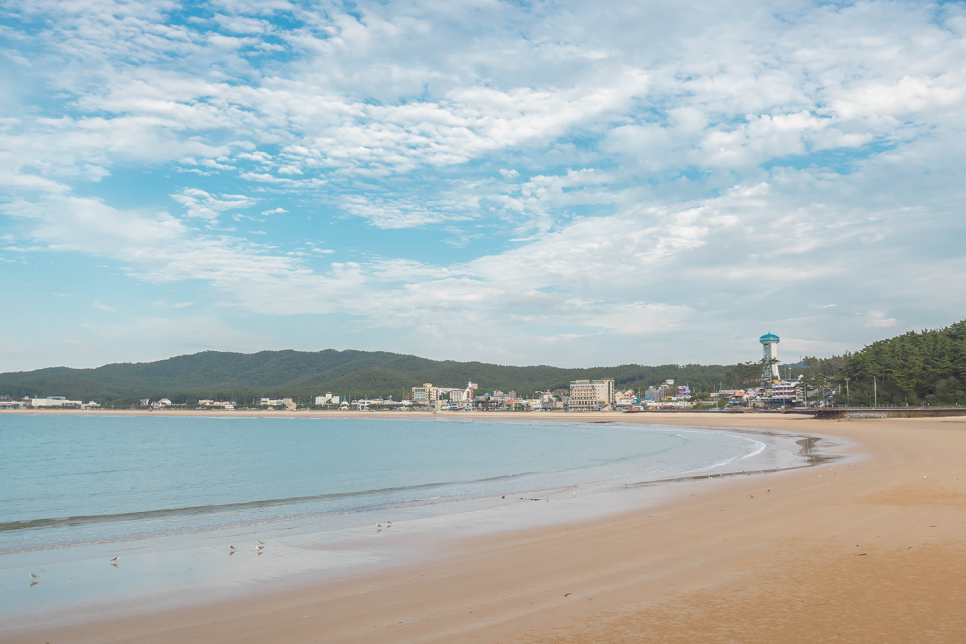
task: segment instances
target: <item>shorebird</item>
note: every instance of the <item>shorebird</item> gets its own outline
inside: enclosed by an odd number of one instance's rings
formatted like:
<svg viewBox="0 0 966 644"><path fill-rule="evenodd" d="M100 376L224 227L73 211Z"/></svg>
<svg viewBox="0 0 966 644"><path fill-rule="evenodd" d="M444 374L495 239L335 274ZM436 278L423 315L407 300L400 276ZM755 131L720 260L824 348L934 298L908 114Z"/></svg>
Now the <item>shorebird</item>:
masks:
<svg viewBox="0 0 966 644"><path fill-rule="evenodd" d="M30 578L35 579L39 578L38 576L33 573L30 573Z"/></svg>
<svg viewBox="0 0 966 644"><path fill-rule="evenodd" d="M264 542L260 541L262 540L257 540L257 544L264 545Z"/></svg>
<svg viewBox="0 0 966 644"><path fill-rule="evenodd" d="M229 548L230 550L234 550L237 548L231 544L229 544Z"/></svg>
<svg viewBox="0 0 966 644"><path fill-rule="evenodd" d="M256 550L259 551L263 550L266 547L263 545L258 545L260 546L256 546Z"/></svg>
<svg viewBox="0 0 966 644"><path fill-rule="evenodd" d="M112 562L116 562L118 561L120 557L118 555L110 560Z"/></svg>

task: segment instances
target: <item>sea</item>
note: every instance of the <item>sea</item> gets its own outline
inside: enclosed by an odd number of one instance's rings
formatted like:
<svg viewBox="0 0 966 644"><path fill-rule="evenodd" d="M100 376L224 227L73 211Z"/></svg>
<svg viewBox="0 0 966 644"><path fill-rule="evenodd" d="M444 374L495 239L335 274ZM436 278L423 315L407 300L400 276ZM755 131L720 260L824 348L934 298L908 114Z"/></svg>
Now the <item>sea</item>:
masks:
<svg viewBox="0 0 966 644"><path fill-rule="evenodd" d="M0 554L311 519L320 528L370 522L364 515L417 506L445 506L454 501L509 495L528 495L630 476L663 477L720 466L762 451L764 445L754 438L724 433L611 423L545 423L442 419L380 419L374 414L360 414L360 418L281 418L73 415L41 414L0 416Z"/></svg>
<svg viewBox="0 0 966 644"><path fill-rule="evenodd" d="M691 494L746 471L767 471L802 465L796 436L594 421L595 415L541 422L521 415L521 419L465 419L456 414L388 418L372 412L348 417L250 417L228 413L223 416L72 414L0 414L0 635L29 627L39 619L64 622L216 600L300 584L337 583L339 576L432 559L467 539L504 530L540 529L672 501L673 494Z"/></svg>

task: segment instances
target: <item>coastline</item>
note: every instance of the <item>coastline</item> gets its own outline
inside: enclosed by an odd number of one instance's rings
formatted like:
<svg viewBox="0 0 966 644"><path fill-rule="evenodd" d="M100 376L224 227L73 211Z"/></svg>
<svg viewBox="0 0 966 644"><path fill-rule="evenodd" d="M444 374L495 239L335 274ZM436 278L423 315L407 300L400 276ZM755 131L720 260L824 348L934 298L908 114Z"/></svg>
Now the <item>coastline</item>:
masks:
<svg viewBox="0 0 966 644"><path fill-rule="evenodd" d="M681 482L807 466L807 460L799 455L804 439L775 432L749 431L713 431L733 447L721 457L694 464L694 469L627 469L616 476L566 477L558 484L545 480L535 487L514 479L471 495L442 495L335 513L294 512L278 519L255 516L222 526L205 522L137 535L128 530L115 536L85 541L42 540L33 546L0 551L0 628L27 622L43 611L48 619L69 622L75 615L127 613L148 605L183 606L199 600L210 602L243 596L256 586L263 592L280 586L278 575L285 570L285 584L323 581L380 567L414 562L432 552L426 544L436 545L473 535L582 522L649 506L674 496ZM541 426L544 433L551 425L577 427L588 437L595 433L646 429L644 425L606 421L599 425L578 417L556 417L560 422L537 424L508 413L503 420L516 431L528 432ZM251 562L248 552L226 558L225 544L234 543L240 547L256 538L266 541L270 557ZM40 569L45 575L39 592L16 592L23 571ZM657 425L659 433L704 442L703 429ZM496 429L486 413L465 421L430 416L429 420ZM377 419L404 433L409 422L427 419L405 414L402 418ZM105 568L102 562L123 553L122 575ZM373 530L374 525L392 518L395 530ZM302 419L300 425L322 423L327 419ZM734 452L735 440L746 446L743 452ZM278 420L263 418L279 428ZM137 432L138 422L126 426Z"/></svg>
<svg viewBox="0 0 966 644"><path fill-rule="evenodd" d="M954 480L956 458L966 453L965 422L949 420L823 422L775 415L719 415L506 414L511 420L588 422L590 418L632 423L712 427L729 431L772 430L827 436L854 443L846 452L861 451L869 456L857 462L831 464L830 477L820 482L815 469L715 480L684 481L670 486L674 494L645 509L583 521L474 535L433 545L432 557L336 580L300 583L297 590L273 590L259 596L171 611L161 610L69 627L50 626L5 633L6 641L103 640L109 631L114 641L236 641L244 635L255 641L482 641L623 641L621 634L643 614L676 616L674 631L683 634L696 624L716 630L714 605L725 611L734 630L738 613L757 624L750 607L794 593L811 596L801 584L781 588L744 608L717 599L707 608L697 600L711 588L731 588L726 597L746 597L749 589L809 567L809 584L822 581L822 562L835 567L875 558L878 572L889 571L881 562L904 563L898 545L927 553L931 560L954 562L963 545L947 515L923 536L905 514L935 510L962 515L966 484ZM915 496L897 510L882 513L882 504L868 502L870 492L887 493L896 478L923 486L910 472L922 468L927 458L933 472L924 485L963 486L956 494L939 497L939 505ZM676 641L670 627L662 630L648 619L648 635L635 640ZM835 539L874 544L859 554L840 547ZM835 520L847 523L835 538L821 533ZM823 616L803 610L813 624L805 633L815 634ZM738 630L733 638L748 641L770 641ZM493 421L500 415L490 412L475 415ZM873 612L884 625L889 621L881 610ZM686 620L680 612L687 605L693 614ZM963 588L952 583L953 596Z"/></svg>

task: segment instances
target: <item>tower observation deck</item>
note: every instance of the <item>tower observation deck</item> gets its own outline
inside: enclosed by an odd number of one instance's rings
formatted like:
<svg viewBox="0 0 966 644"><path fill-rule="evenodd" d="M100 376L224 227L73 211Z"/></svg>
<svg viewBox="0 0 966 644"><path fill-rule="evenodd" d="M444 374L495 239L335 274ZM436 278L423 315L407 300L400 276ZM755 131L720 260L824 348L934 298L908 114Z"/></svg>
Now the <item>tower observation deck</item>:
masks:
<svg viewBox="0 0 966 644"><path fill-rule="evenodd" d="M780 341L779 336L769 333L760 337L760 341L763 346L763 354L764 364L762 376L763 380L780 380L778 364L777 346Z"/></svg>

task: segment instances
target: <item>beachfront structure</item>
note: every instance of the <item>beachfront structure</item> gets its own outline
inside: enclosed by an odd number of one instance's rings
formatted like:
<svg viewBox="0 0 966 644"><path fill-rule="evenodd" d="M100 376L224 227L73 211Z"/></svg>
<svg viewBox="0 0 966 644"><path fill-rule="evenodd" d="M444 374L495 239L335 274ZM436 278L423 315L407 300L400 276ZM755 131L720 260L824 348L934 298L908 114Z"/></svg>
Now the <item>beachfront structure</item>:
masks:
<svg viewBox="0 0 966 644"><path fill-rule="evenodd" d="M800 380L787 380L777 383L773 383L771 389L771 401L774 403L782 403L786 404L803 402L804 398L803 393L803 382Z"/></svg>
<svg viewBox="0 0 966 644"><path fill-rule="evenodd" d="M83 405L82 401L76 401L68 400L63 396L49 396L45 398L34 398L30 399L30 405L33 407L52 407L75 408L80 407Z"/></svg>
<svg viewBox="0 0 966 644"><path fill-rule="evenodd" d="M760 336L760 341L763 346L763 370L762 379L772 381L781 381L778 364L777 346L780 340L778 336L770 333Z"/></svg>
<svg viewBox="0 0 966 644"><path fill-rule="evenodd" d="M233 410L235 403L234 401L216 401L209 399L199 399L198 404L199 407L204 407L227 408L231 407Z"/></svg>
<svg viewBox="0 0 966 644"><path fill-rule="evenodd" d="M264 397L260 399L259 405L265 407L283 407L290 410L294 410L297 405L292 398L274 399Z"/></svg>
<svg viewBox="0 0 966 644"><path fill-rule="evenodd" d="M412 402L418 404L428 404L433 403L439 399L439 388L433 386L432 383L424 383L422 386L412 387Z"/></svg>
<svg viewBox="0 0 966 644"><path fill-rule="evenodd" d="M438 394L448 393L449 403L463 404L470 403L474 400L475 395L475 391L478 387L477 383L468 382L466 389L456 388L438 388Z"/></svg>
<svg viewBox="0 0 966 644"><path fill-rule="evenodd" d="M331 392L327 392L324 396L316 396L314 403L317 406L335 405L339 405L340 401L339 396L331 394Z"/></svg>
<svg viewBox="0 0 966 644"><path fill-rule="evenodd" d="M570 392L569 409L575 411L598 411L613 404L614 400L614 379L598 379L596 380L580 380L572 381L570 385Z"/></svg>

